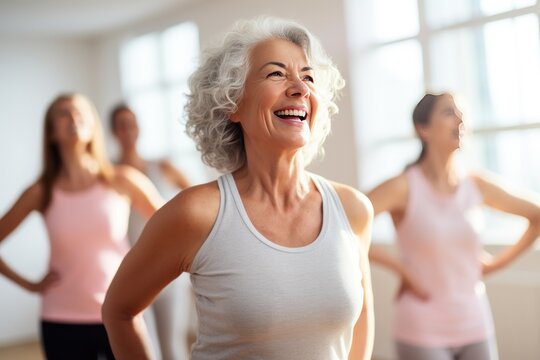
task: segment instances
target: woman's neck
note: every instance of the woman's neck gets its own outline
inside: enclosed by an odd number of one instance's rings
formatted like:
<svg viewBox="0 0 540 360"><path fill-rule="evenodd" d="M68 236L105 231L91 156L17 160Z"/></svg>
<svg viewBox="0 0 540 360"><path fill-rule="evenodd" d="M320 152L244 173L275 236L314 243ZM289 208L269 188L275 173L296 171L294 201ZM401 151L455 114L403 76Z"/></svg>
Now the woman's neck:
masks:
<svg viewBox="0 0 540 360"><path fill-rule="evenodd" d="M425 176L433 185L437 190L448 193L449 192L453 192L456 188L459 181L455 164L454 154L444 155L433 153L428 153L424 159L420 161L418 165Z"/></svg>
<svg viewBox="0 0 540 360"><path fill-rule="evenodd" d="M290 204L307 196L312 188L309 176L305 170L303 164L303 158L300 153L295 156L291 157L272 158L266 157L257 161L250 161L249 156L246 160L246 164L234 173L237 186L241 194L250 194L259 197L267 197L276 207L286 207Z"/></svg>
<svg viewBox="0 0 540 360"><path fill-rule="evenodd" d="M124 148L121 153L119 163L129 165L136 168L142 172L145 172L146 168L146 162L140 155L137 151L135 146L130 148Z"/></svg>
<svg viewBox="0 0 540 360"><path fill-rule="evenodd" d="M99 171L98 164L86 150L76 149L61 149L62 167L60 172L59 181L62 185L71 189L77 189L84 188L95 182Z"/></svg>

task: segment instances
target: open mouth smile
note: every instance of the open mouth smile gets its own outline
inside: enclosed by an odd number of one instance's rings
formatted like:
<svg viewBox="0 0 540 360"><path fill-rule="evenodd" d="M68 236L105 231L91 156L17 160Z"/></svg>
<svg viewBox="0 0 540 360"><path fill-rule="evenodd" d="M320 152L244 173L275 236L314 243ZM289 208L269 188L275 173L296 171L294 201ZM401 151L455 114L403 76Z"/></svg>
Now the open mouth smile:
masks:
<svg viewBox="0 0 540 360"><path fill-rule="evenodd" d="M282 119L289 120L294 120L299 119L300 121L304 121L307 117L307 112L303 110L291 109L287 109L283 110L279 110L273 113L277 116Z"/></svg>

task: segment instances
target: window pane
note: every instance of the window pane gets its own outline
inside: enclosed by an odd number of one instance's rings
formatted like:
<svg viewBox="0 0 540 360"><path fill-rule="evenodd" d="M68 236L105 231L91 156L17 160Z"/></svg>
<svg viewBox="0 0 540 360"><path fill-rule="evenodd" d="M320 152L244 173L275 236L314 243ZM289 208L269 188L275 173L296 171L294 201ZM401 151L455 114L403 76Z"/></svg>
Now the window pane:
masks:
<svg viewBox="0 0 540 360"><path fill-rule="evenodd" d="M163 34L164 56L164 68L166 80L172 80L186 78L190 75L197 65L198 60L199 48L198 30L195 24L187 22L173 27L167 30Z"/></svg>
<svg viewBox="0 0 540 360"><path fill-rule="evenodd" d="M185 133L185 123L186 119L184 115L184 106L186 102L187 84L182 87L175 87L167 92L170 112L172 114L170 128L172 160L191 182L198 183L203 182L209 179L207 168L201 161L200 153L196 148L194 141Z"/></svg>
<svg viewBox="0 0 540 360"><path fill-rule="evenodd" d="M365 46L366 44L396 40L402 39L417 35L419 31L417 0L346 0L345 5L345 13L347 21L348 32L352 35L348 39L353 48Z"/></svg>
<svg viewBox="0 0 540 360"><path fill-rule="evenodd" d="M174 87L170 89L167 95L168 97L170 112L172 114L171 121L171 133L173 138L172 143L173 148L177 151L183 152L184 151L195 151L194 143L191 139L185 132L185 123L187 119L185 118L184 107L186 103L187 84L185 84L181 87Z"/></svg>
<svg viewBox="0 0 540 360"><path fill-rule="evenodd" d="M130 103L138 119L140 129L140 133L138 143L138 149L144 158L155 159L166 157L170 147L170 138L168 122L169 117L164 97L158 89L138 93L130 98Z"/></svg>
<svg viewBox="0 0 540 360"><path fill-rule="evenodd" d="M371 37L374 41L387 41L416 35L419 30L417 0L375 0L369 2L369 11L371 15L368 19L370 20L368 27L370 29Z"/></svg>
<svg viewBox="0 0 540 360"><path fill-rule="evenodd" d="M538 23L537 17L533 14L490 23L484 27L485 40L488 90L491 96L491 100L494 122L501 124L511 124L536 121L540 121L540 106L538 105L540 97L540 45Z"/></svg>
<svg viewBox="0 0 540 360"><path fill-rule="evenodd" d="M120 60L122 83L125 92L131 92L144 87L155 84L159 81L159 73L160 65L158 55L159 46L158 37L154 34L149 34L130 41L121 48Z"/></svg>
<svg viewBox="0 0 540 360"><path fill-rule="evenodd" d="M425 0L426 14L427 22L430 27L436 28L469 20L473 18L500 13L511 10L525 7L536 4L536 0Z"/></svg>
<svg viewBox="0 0 540 360"><path fill-rule="evenodd" d="M451 91L461 94L471 106L466 113L462 108L469 121L468 126L476 127L480 124L488 122L486 118L490 107L489 95L486 91L485 75L486 71L486 57L482 40L481 29L477 28L464 29L449 31L434 35L430 44L431 75L428 87L432 92Z"/></svg>
<svg viewBox="0 0 540 360"><path fill-rule="evenodd" d="M503 132L490 135L474 136L469 142L471 157L475 167L485 168L495 173L499 174L510 182L518 186L534 190L540 192L540 129L527 129L529 130Z"/></svg>
<svg viewBox="0 0 540 360"><path fill-rule="evenodd" d="M362 146L391 137L411 136L414 132L411 120L412 109L423 93L423 77L420 47L415 39L382 47L365 55L358 63L359 71L353 74L353 84L359 87L355 90L355 103L358 113L357 118L358 140Z"/></svg>
<svg viewBox="0 0 540 360"><path fill-rule="evenodd" d="M471 18L475 12L477 0L425 0L425 7L427 23L431 27L438 27L462 21Z"/></svg>
<svg viewBox="0 0 540 360"><path fill-rule="evenodd" d="M395 176L402 172L405 167L415 161L419 156L421 149L421 144L415 137L408 140L392 142L370 148L365 150L362 159L362 183L361 187L364 191L368 191L380 183L391 177Z"/></svg>
<svg viewBox="0 0 540 360"><path fill-rule="evenodd" d="M536 0L480 0L480 6L483 14L487 15L491 15L529 6L536 4Z"/></svg>
<svg viewBox="0 0 540 360"><path fill-rule="evenodd" d="M482 27L478 27L447 31L433 36L430 49L432 68L430 89L451 90L463 94L470 106L469 118L473 126L513 125L521 123L538 121L540 117L540 108L537 104L540 97L540 44L538 33L538 22L535 15L528 15L520 17L489 23Z"/></svg>

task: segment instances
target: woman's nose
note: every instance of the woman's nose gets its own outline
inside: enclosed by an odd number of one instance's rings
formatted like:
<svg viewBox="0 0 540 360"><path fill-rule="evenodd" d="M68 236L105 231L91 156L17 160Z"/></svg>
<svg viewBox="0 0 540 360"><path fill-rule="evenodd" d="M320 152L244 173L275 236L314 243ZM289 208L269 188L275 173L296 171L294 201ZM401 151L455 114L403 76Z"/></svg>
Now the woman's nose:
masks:
<svg viewBox="0 0 540 360"><path fill-rule="evenodd" d="M297 77L296 77L290 81L290 84L287 90L287 95L290 96L296 96L305 97L309 95L310 94L310 90L306 83L301 79Z"/></svg>

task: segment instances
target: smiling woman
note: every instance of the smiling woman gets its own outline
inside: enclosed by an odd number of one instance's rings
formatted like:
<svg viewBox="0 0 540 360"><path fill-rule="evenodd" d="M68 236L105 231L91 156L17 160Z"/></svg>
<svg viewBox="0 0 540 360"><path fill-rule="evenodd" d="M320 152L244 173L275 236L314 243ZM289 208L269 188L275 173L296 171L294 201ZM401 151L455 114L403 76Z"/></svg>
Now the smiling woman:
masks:
<svg viewBox="0 0 540 360"><path fill-rule="evenodd" d="M365 196L350 187L329 181L304 169L321 150L330 129L330 117L338 111L334 99L344 80L314 38L305 28L293 22L270 17L238 22L220 45L204 53L202 63L190 80L191 93L187 106L189 134L194 138L206 164L228 172L216 181L187 189L169 202L151 219L137 243L124 260L108 292L102 314L117 359L148 358L147 338L141 331L139 314L164 287L183 272L191 273L199 319L199 335L192 351L192 359L249 358L370 359L373 337L372 294L367 256L372 218L371 205Z"/></svg>

